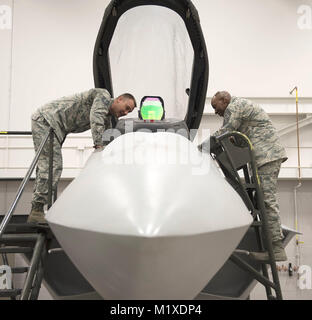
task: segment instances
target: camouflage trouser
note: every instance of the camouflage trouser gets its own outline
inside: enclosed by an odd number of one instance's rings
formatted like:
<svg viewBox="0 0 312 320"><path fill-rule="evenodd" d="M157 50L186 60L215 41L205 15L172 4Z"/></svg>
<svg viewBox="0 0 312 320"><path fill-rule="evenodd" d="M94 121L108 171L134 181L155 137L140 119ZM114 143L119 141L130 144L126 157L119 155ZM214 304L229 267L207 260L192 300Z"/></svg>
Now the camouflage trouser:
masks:
<svg viewBox="0 0 312 320"><path fill-rule="evenodd" d="M282 161L283 160L277 160L265 164L258 168L258 174L260 179L266 211L266 215L267 217L269 230L272 238L272 242L283 239L283 236L281 226L281 222L279 214L279 205L277 201L277 181Z"/></svg>
<svg viewBox="0 0 312 320"><path fill-rule="evenodd" d="M48 198L48 192L49 158L49 140L48 140L38 160L36 171L36 176L33 193L32 203L37 202L47 204ZM36 116L32 118L32 135L35 149L36 153L43 139L50 127L44 118L40 115L36 115ZM56 136L54 136L53 143L53 180L52 187L54 191L60 178L62 170L62 160L61 145Z"/></svg>

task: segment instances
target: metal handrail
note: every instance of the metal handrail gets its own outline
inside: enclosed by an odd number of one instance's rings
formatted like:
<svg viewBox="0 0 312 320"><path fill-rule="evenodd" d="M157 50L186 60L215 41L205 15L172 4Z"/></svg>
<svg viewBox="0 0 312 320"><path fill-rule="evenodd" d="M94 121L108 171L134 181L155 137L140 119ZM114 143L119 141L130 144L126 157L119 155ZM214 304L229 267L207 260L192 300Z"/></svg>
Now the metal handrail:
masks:
<svg viewBox="0 0 312 320"><path fill-rule="evenodd" d="M14 200L11 206L5 215L1 223L0 228L0 239L3 234L12 216L18 202L24 190L26 183L28 182L33 171L36 166L43 149L47 142L50 136L50 155L52 154L53 146L53 142L54 132L52 128L50 127L43 139L38 149L34 159L31 164L21 184L20 185ZM24 131L0 131L0 135L28 135L33 133ZM52 188L52 170L51 166L53 166L53 162L49 160L49 189ZM49 206L51 206L51 201L53 200L49 196ZM49 190L49 194L52 192Z"/></svg>
<svg viewBox="0 0 312 320"><path fill-rule="evenodd" d="M0 131L0 135L32 135L32 132L30 131Z"/></svg>

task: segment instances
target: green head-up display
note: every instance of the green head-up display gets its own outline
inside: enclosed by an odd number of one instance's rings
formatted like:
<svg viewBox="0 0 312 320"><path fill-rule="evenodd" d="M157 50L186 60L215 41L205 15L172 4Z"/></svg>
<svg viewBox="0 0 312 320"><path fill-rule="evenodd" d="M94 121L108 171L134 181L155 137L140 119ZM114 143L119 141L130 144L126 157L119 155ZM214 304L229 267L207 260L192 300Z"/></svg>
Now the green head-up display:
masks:
<svg viewBox="0 0 312 320"><path fill-rule="evenodd" d="M165 115L163 99L161 97L155 96L146 96L142 98L139 113L139 118L145 120L163 120Z"/></svg>

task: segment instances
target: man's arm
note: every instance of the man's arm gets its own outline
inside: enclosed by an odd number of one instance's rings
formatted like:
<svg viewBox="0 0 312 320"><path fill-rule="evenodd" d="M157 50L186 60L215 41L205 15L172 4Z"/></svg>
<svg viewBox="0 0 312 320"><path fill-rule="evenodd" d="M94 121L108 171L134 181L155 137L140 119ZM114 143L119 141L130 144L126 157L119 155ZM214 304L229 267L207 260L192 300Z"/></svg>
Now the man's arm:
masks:
<svg viewBox="0 0 312 320"><path fill-rule="evenodd" d="M214 133L213 132L212 136L218 136L226 132L233 131L237 131L238 129L241 125L243 120L243 117L241 113L240 108L234 108L230 110L227 109L224 114L224 119L223 126L218 130Z"/></svg>
<svg viewBox="0 0 312 320"><path fill-rule="evenodd" d="M213 142L212 137L215 137L229 131L237 131L240 126L243 120L242 117L239 106L236 107L232 109L226 109L224 116L223 126L209 137L201 143L198 147L200 151L209 153L211 149Z"/></svg>
<svg viewBox="0 0 312 320"><path fill-rule="evenodd" d="M109 112L110 97L107 93L107 96L101 93L98 93L95 98L92 105L90 112L90 126L95 148L99 148L103 147L103 135L105 128L105 119L107 116Z"/></svg>

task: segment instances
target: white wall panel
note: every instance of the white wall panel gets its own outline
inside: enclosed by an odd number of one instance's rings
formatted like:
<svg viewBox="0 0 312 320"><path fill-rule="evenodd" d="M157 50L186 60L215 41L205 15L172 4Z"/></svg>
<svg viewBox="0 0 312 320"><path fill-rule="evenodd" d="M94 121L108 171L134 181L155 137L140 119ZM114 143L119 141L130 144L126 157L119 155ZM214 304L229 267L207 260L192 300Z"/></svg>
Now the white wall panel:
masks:
<svg viewBox="0 0 312 320"><path fill-rule="evenodd" d="M13 39L12 105L10 111L10 130L30 130L30 116L33 111L48 101L77 92L87 90L94 86L92 68L92 60L94 44L104 11L109 0L94 0L90 1L78 0L48 0L44 1L32 0L25 0L21 1L15 1Z"/></svg>
<svg viewBox="0 0 312 320"><path fill-rule="evenodd" d="M255 97L288 97L290 89L297 85L301 95L311 97L310 77L312 69L310 61L312 49L312 30L300 30L297 23L300 16L297 11L302 1L279 0L271 1L242 0L230 1L226 0L216 1L193 0L199 12L208 50L210 62L210 78L208 96L220 89L228 89L234 94ZM10 116L9 130L28 130L30 127L29 116L36 108L49 101L58 97L87 89L93 86L92 63L93 48L103 13L108 1L94 0L90 1L76 0L63 1L59 0L53 1L24 0L14 2L13 44L12 103L9 115L4 114L1 120L5 126ZM0 30L0 36L6 49L1 51L5 58L1 63L1 69L5 70L1 89L5 94L1 96L1 106L6 113L8 100L10 55L8 55L11 40L10 31ZM312 1L308 0L304 3L312 6Z"/></svg>
<svg viewBox="0 0 312 320"><path fill-rule="evenodd" d="M302 15L297 13L299 7L304 4L310 6L312 11L312 1L290 0L237 0L233 1L227 0L210 1L202 0L193 1L199 12L202 26L207 44L210 61L210 80L208 93L209 97L218 90L226 89L239 96L268 97L287 97L290 90L297 85L300 89L303 96L311 97L311 78L312 66L310 62L312 49L312 28L303 30L298 27L298 20Z"/></svg>
<svg viewBox="0 0 312 320"><path fill-rule="evenodd" d="M9 115L10 96L11 74L11 59L12 27L13 8L12 4L12 0L0 0L0 131L8 129Z"/></svg>

